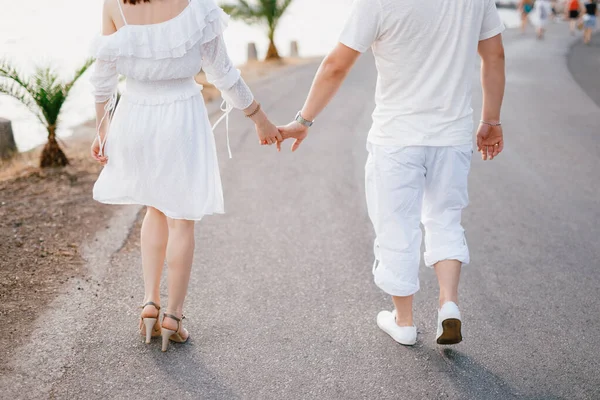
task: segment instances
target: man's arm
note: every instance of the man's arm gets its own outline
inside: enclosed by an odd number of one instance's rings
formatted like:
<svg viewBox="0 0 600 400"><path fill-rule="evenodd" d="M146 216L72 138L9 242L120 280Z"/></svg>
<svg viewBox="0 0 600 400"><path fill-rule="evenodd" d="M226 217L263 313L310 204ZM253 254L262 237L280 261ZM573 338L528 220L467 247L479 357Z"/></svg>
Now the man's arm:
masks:
<svg viewBox="0 0 600 400"><path fill-rule="evenodd" d="M315 77L307 99L301 112L303 118L313 121L327 105L337 92L361 53L358 52L340 43L339 43L323 61Z"/></svg>
<svg viewBox="0 0 600 400"><path fill-rule="evenodd" d="M479 42L478 51L482 60L481 69L481 80L483 91L483 101L482 120L490 122L500 122L500 112L504 94L505 82L505 54L501 35L497 35L489 39L485 40Z"/></svg>
<svg viewBox="0 0 600 400"><path fill-rule="evenodd" d="M318 70L313 82L307 99L300 113L303 118L312 122L318 116L332 99L337 92L361 53L341 43L338 44L323 61ZM283 138L295 138L296 140L292 147L292 151L296 150L307 135L308 128L294 121L286 126L280 128ZM278 142L278 149L280 149L280 142Z"/></svg>
<svg viewBox="0 0 600 400"><path fill-rule="evenodd" d="M483 105L481 118L484 123L480 124L479 130L477 136L477 143L478 149L482 154L483 159L492 159L498 155L503 149L503 134L501 126L492 126L500 123L500 116L501 108L505 87L505 57L501 34L479 42L478 51L482 60L481 69L481 80L483 91Z"/></svg>

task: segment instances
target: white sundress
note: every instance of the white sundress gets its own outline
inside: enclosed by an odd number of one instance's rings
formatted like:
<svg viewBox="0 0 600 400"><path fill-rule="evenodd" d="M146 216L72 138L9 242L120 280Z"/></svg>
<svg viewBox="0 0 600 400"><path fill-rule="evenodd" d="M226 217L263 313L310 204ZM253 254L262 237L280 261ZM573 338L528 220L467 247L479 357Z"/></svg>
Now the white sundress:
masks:
<svg viewBox="0 0 600 400"><path fill-rule="evenodd" d="M221 91L229 109L245 109L251 105L254 97L229 58L222 36L229 17L211 0L189 0L189 4L178 16L163 23L147 25L128 25L119 0L115 0L118 4L125 25L112 35L100 37L94 47L96 62L91 80L95 88L94 93L97 103L107 102L106 111L111 111L115 102L119 74L126 76L126 88L119 101L111 121L105 141L101 146L109 159L93 188L93 199L106 204L138 204L154 207L173 219L199 220L206 215L224 212L223 194L214 139L200 87L193 78L202 68L207 75L207 79Z"/></svg>

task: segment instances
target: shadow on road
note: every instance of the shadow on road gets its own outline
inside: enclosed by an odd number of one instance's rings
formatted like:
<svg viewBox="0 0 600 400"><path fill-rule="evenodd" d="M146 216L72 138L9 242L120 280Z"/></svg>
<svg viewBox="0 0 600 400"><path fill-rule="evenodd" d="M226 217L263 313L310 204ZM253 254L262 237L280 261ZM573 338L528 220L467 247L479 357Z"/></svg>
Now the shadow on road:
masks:
<svg viewBox="0 0 600 400"><path fill-rule="evenodd" d="M152 357L157 368L163 375L160 379L165 380L163 387L168 391L172 391L175 388L184 393L190 398L215 399L240 399L240 395L235 393L220 380L200 358L197 352L191 351L190 347L194 345L194 337L190 337L189 343L183 344L176 344L170 343L167 353L157 352L152 352ZM156 387L162 386L158 381ZM157 398L161 398L160 393Z"/></svg>
<svg viewBox="0 0 600 400"><path fill-rule="evenodd" d="M579 85L600 108L600 79L598 79L598 60L600 57L600 34L595 34L590 44L586 45L580 40L574 43L570 49L568 56L568 66L571 73Z"/></svg>
<svg viewBox="0 0 600 400"><path fill-rule="evenodd" d="M434 368L441 372L445 373L454 386L460 393L460 399L500 399L504 400L511 399L536 400L564 400L564 398L544 393L532 395L528 395L520 394L500 377L467 355L451 348L429 348L424 346L414 349L416 355L426 360ZM522 371L526 375L528 371Z"/></svg>

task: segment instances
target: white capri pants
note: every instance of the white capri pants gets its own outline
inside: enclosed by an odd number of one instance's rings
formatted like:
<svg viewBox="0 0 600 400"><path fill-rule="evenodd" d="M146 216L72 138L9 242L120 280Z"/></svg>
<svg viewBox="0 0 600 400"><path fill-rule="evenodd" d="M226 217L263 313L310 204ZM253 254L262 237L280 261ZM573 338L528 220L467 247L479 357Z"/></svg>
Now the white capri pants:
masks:
<svg viewBox="0 0 600 400"><path fill-rule="evenodd" d="M365 168L367 207L376 234L375 247L375 261L373 269L375 283L384 291L393 296L410 296L419 290L419 271L422 234L420 227L421 221L425 230L425 264L430 267L442 260L457 260L465 264L469 263L469 253L461 221L462 210L468 205L467 181L472 155L472 145L438 147L424 146L409 146L405 147L383 146L368 143L369 156Z"/></svg>

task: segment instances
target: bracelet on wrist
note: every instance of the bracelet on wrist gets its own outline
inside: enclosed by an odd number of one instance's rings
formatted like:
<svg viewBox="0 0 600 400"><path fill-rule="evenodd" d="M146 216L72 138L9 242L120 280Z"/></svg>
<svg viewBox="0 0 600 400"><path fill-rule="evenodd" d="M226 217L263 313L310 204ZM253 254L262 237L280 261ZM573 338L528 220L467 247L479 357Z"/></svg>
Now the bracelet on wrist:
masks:
<svg viewBox="0 0 600 400"><path fill-rule="evenodd" d="M251 113L246 115L247 118L250 118L256 115L261 109L261 104L259 103L257 103L257 106L255 110Z"/></svg>
<svg viewBox="0 0 600 400"><path fill-rule="evenodd" d="M494 123L483 120L480 120L480 123L486 125L493 127L497 127L502 125L501 122Z"/></svg>

